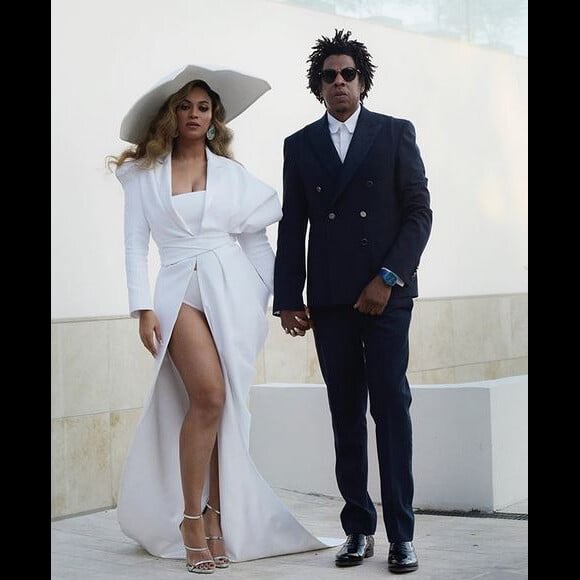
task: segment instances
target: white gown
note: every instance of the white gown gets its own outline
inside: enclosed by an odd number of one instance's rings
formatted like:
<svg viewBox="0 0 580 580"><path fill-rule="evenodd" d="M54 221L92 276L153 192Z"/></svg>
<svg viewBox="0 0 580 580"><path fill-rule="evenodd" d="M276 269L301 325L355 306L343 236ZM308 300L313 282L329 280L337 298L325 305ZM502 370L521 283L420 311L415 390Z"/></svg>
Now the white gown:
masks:
<svg viewBox="0 0 580 580"><path fill-rule="evenodd" d="M269 244L247 244L254 249L246 254L240 244L244 238L261 237L265 227L281 219L281 206L276 192L233 161L215 155L208 150L207 184L199 231L194 233L175 209L171 194L171 166L169 154L148 170L139 169L134 162L127 162L116 172L125 192L125 238L127 278L131 316L137 316L140 309L154 309L159 319L163 340L157 356L154 377L123 469L118 498L118 520L123 531L156 557L185 558L185 553L179 528L184 506L181 486L178 443L180 428L188 406L186 389L165 350L193 271L197 272L201 301L219 353L226 386L225 404L218 434L221 520L226 552L234 562L319 549L339 544L335 540L317 539L295 519L257 470L249 454L250 415L247 404L256 358L263 346L267 332L266 309L272 286L274 255ZM147 265L149 236L154 238L160 252L161 266L156 283L153 304L150 296Z"/></svg>

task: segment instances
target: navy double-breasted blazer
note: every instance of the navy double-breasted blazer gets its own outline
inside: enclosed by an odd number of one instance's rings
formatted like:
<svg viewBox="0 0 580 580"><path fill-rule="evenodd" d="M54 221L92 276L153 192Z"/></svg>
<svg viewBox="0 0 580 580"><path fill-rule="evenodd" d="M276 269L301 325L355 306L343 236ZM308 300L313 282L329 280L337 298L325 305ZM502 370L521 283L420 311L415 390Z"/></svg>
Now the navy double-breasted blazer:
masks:
<svg viewBox="0 0 580 580"><path fill-rule="evenodd" d="M431 230L432 214L424 166L415 139L415 131L411 122L372 112L361 106L361 112L343 165L330 138L327 115L286 138L284 146L283 193L283 217L279 224L274 280L274 311L302 309L304 284L307 276L307 305L312 306L327 306L354 303L362 290L383 266L395 272L404 282L404 287L394 286L391 296L417 297L417 268ZM307 260L305 256L305 237L308 223L309 229Z"/></svg>

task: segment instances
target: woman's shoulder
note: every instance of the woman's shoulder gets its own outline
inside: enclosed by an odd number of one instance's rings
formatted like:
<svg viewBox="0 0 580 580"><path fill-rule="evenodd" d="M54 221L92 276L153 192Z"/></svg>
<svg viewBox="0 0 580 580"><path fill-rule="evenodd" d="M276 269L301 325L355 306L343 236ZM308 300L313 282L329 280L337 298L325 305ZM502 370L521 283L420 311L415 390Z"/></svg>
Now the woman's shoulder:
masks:
<svg viewBox="0 0 580 580"><path fill-rule="evenodd" d="M122 164L116 167L115 172L116 177L124 184L134 180L136 178L152 171L154 167L144 167L142 160L132 159L128 159Z"/></svg>
<svg viewBox="0 0 580 580"><path fill-rule="evenodd" d="M242 163L234 159L223 156L216 155L216 157L219 161L219 163L231 170L238 173L249 173L248 171Z"/></svg>
<svg viewBox="0 0 580 580"><path fill-rule="evenodd" d="M266 187L267 185L265 182L257 176L240 162L236 160L224 157L220 157L220 161L223 165L225 167L234 174L239 177L242 178L250 183L254 183L258 182Z"/></svg>
<svg viewBox="0 0 580 580"><path fill-rule="evenodd" d="M115 170L115 174L119 177L120 176L124 176L137 171L142 171L143 169L138 160L134 159L126 159L122 164L117 166Z"/></svg>
<svg viewBox="0 0 580 580"><path fill-rule="evenodd" d="M128 178L138 170L138 166L135 159L130 159L125 161L120 165L115 168L115 175L119 180L123 180Z"/></svg>

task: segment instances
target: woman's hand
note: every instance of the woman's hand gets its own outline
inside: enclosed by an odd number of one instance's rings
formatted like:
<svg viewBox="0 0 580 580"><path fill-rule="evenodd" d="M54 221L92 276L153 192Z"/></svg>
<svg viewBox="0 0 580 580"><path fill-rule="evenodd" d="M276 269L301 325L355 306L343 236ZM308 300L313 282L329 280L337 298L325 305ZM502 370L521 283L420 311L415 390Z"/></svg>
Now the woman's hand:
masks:
<svg viewBox="0 0 580 580"><path fill-rule="evenodd" d="M140 339L145 347L153 356L157 356L157 345L162 342L159 322L157 317L153 310L140 310L139 331Z"/></svg>

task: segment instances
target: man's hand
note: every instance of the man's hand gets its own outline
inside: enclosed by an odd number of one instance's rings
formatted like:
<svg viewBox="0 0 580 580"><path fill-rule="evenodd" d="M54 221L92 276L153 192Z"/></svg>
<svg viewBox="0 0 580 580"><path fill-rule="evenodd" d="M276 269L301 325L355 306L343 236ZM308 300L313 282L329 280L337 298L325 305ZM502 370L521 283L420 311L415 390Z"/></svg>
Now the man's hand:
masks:
<svg viewBox="0 0 580 580"><path fill-rule="evenodd" d="M160 324L156 315L153 310L140 310L139 329L139 333L142 343L153 356L157 356L157 344L161 342Z"/></svg>
<svg viewBox="0 0 580 580"><path fill-rule="evenodd" d="M281 325L286 334L290 334L292 336L304 336L306 331L312 327L308 311L308 309L302 310L282 310L280 314Z"/></svg>
<svg viewBox="0 0 580 580"><path fill-rule="evenodd" d="M382 314L387 305L391 295L391 287L385 284L380 276L377 275L363 290L359 296L354 306L359 312L371 315L378 315Z"/></svg>

